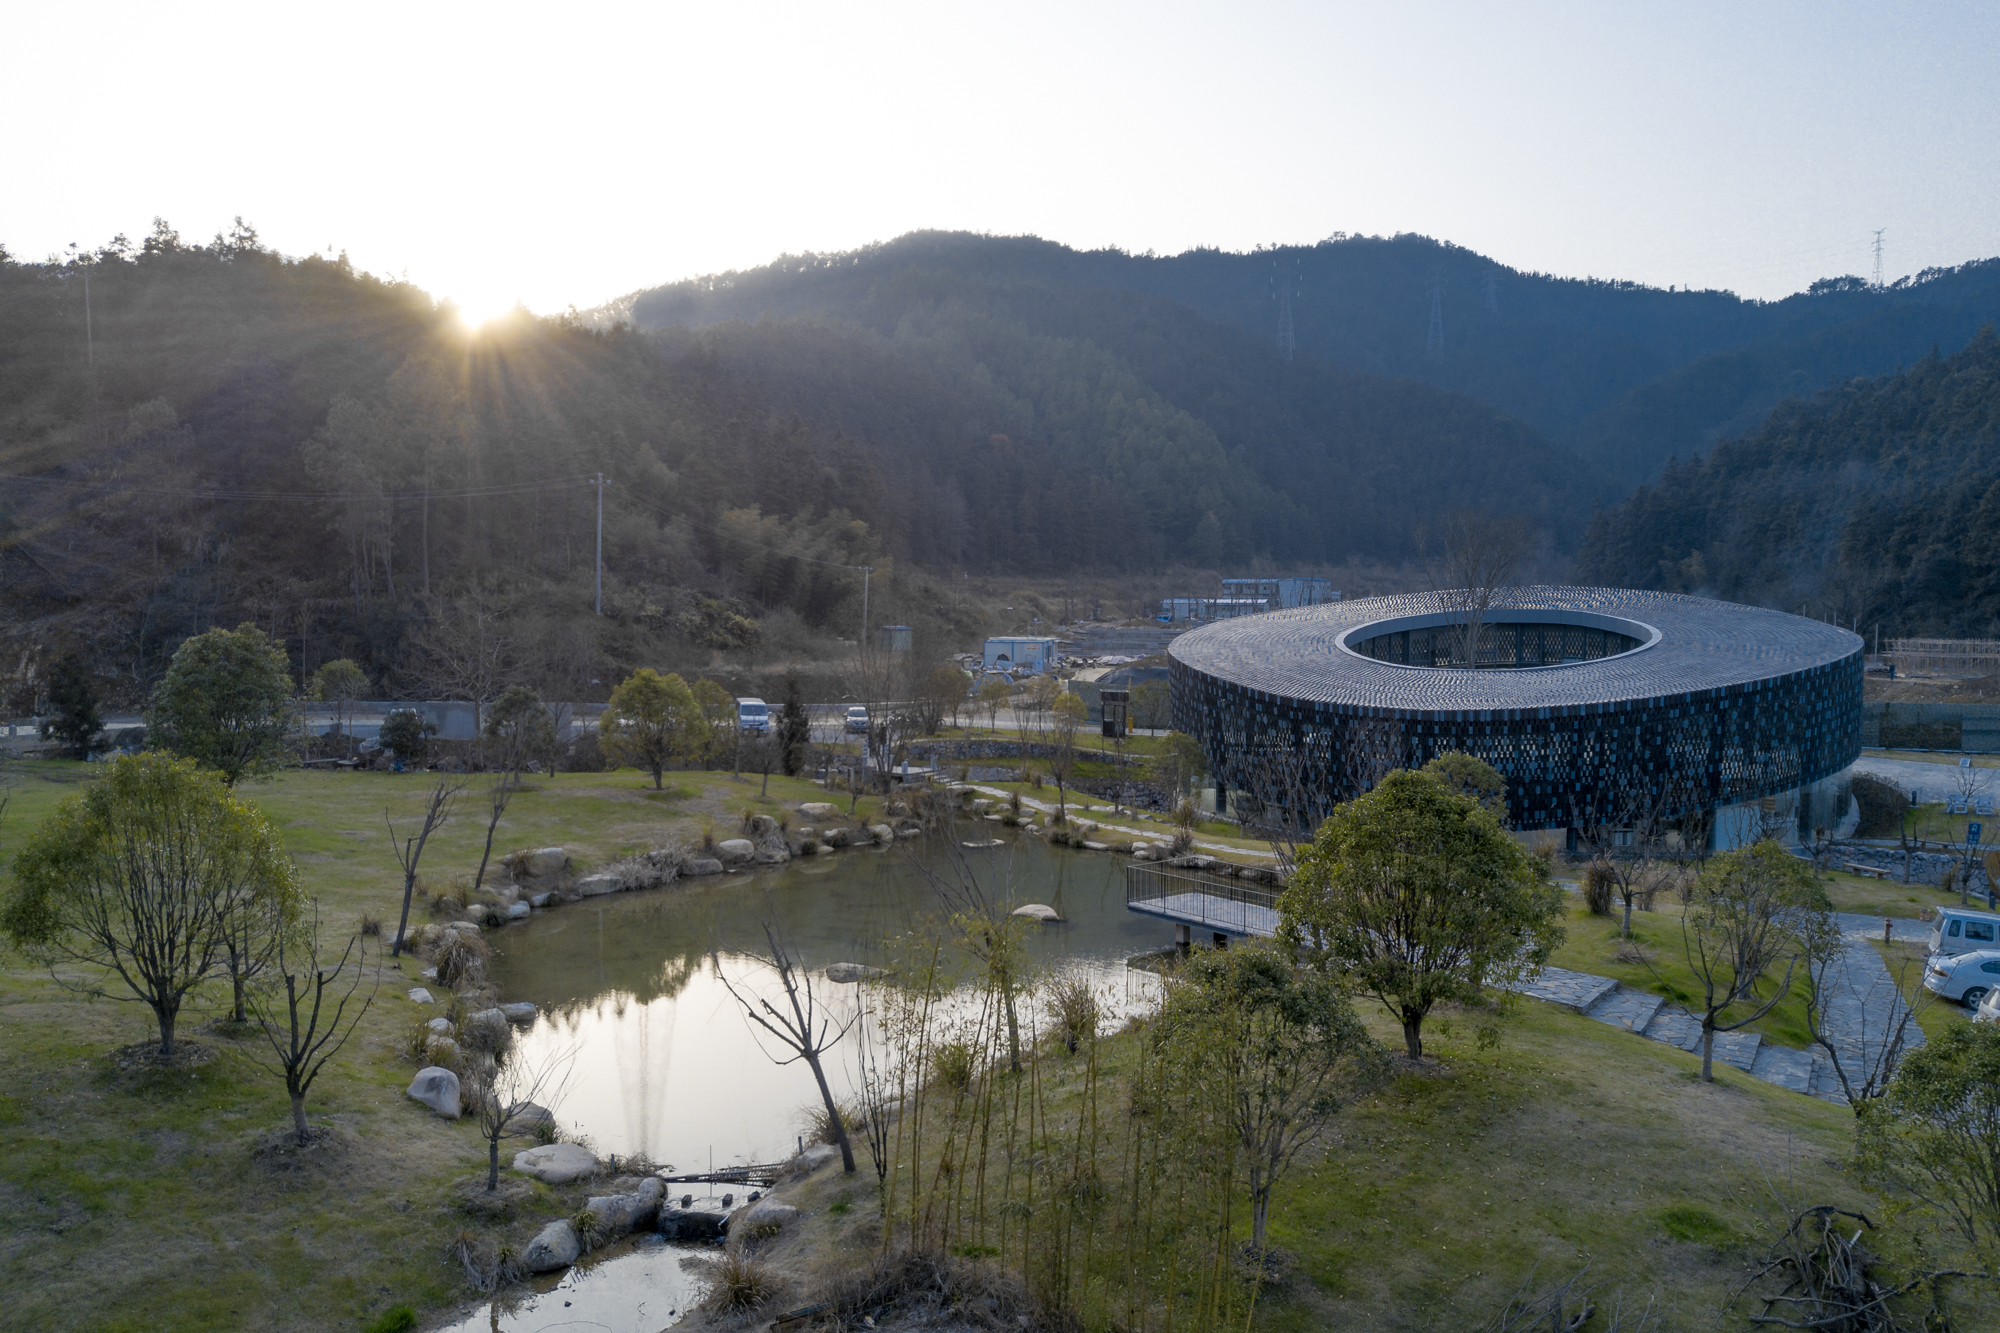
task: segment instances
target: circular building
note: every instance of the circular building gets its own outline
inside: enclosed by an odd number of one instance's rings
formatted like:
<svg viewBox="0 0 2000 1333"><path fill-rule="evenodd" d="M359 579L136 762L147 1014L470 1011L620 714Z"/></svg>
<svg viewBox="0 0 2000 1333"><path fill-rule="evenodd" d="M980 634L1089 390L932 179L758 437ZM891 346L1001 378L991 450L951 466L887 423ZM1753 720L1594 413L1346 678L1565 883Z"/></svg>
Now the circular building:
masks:
<svg viewBox="0 0 2000 1333"><path fill-rule="evenodd" d="M1770 819L1775 803L1803 797L1798 822L1838 822L1811 808L1810 790L1852 763L1860 749L1864 644L1853 632L1784 613L1689 596L1632 590L1556 586L1499 589L1483 613L1470 613L1464 593L1415 594L1358 600L1219 622L1181 635L1169 646L1174 724L1204 745L1221 803L1233 792L1254 806L1315 812L1364 792L1390 770L1419 767L1441 753L1459 751L1489 762L1507 781L1508 823L1517 830L1593 829L1706 817L1707 837L1723 847L1747 840L1747 824ZM1476 641L1477 670L1466 664L1468 636Z"/></svg>

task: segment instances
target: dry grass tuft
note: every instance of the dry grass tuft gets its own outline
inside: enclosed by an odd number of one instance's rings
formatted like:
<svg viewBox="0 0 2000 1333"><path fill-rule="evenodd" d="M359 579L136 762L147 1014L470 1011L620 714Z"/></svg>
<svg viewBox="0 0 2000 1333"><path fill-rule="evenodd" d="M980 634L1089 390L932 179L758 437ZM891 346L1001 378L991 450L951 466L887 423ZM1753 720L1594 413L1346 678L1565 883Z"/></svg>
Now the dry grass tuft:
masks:
<svg viewBox="0 0 2000 1333"><path fill-rule="evenodd" d="M830 1306L835 1327L844 1331L890 1323L917 1327L947 1319L953 1328L1062 1331L1068 1324L1038 1309L1019 1279L991 1264L928 1251L901 1249L856 1267L830 1281L815 1297Z"/></svg>

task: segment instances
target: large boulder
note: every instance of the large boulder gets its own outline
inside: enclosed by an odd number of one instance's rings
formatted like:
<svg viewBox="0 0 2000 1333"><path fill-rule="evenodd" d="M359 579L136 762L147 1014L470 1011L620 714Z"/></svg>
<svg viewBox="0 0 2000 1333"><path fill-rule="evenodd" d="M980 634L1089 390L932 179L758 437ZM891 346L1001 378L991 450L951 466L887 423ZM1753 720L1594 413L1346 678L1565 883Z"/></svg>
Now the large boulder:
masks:
<svg viewBox="0 0 2000 1333"><path fill-rule="evenodd" d="M461 1024L460 1037L461 1044L476 1050L498 1053L508 1049L512 1040L512 1030L508 1015L499 1008L488 1008L468 1015Z"/></svg>
<svg viewBox="0 0 2000 1333"><path fill-rule="evenodd" d="M538 1014L537 1007L531 1002L522 1001L505 1004L498 1006L499 1011L513 1024L527 1026L531 1025L536 1021Z"/></svg>
<svg viewBox="0 0 2000 1333"><path fill-rule="evenodd" d="M541 1273L567 1268L576 1261L581 1247L573 1226L568 1219L560 1219L550 1223L537 1234L522 1253L522 1263L530 1272Z"/></svg>
<svg viewBox="0 0 2000 1333"><path fill-rule="evenodd" d="M558 875L569 866L570 858L566 850L558 846L516 852L505 858L505 863L517 878L540 879Z"/></svg>
<svg viewBox="0 0 2000 1333"><path fill-rule="evenodd" d="M718 859L703 857L691 857L684 865L682 873L687 876L694 877L716 875L724 872L724 865Z"/></svg>
<svg viewBox="0 0 2000 1333"><path fill-rule="evenodd" d="M754 840L777 835L779 830L777 820L768 815L758 814L751 817L749 831L750 835Z"/></svg>
<svg viewBox="0 0 2000 1333"><path fill-rule="evenodd" d="M721 1239L728 1219L728 1213L724 1210L708 1206L685 1208L672 1203L660 1208L656 1228L662 1237L669 1240L690 1241L707 1241Z"/></svg>
<svg viewBox="0 0 2000 1333"><path fill-rule="evenodd" d="M506 908L505 915L509 921L525 919L531 914L531 908L529 903L525 901L515 901Z"/></svg>
<svg viewBox="0 0 2000 1333"><path fill-rule="evenodd" d="M789 850L781 844L773 844L758 848L753 857L753 863L760 865L771 865L787 863L791 858Z"/></svg>
<svg viewBox="0 0 2000 1333"><path fill-rule="evenodd" d="M885 845L894 841L895 833L892 827L886 824L877 823L868 826L868 833L877 843Z"/></svg>
<svg viewBox="0 0 2000 1333"><path fill-rule="evenodd" d="M428 989L423 987L414 987L409 990L407 998L416 1003L426 1005L434 1003L434 997Z"/></svg>
<svg viewBox="0 0 2000 1333"><path fill-rule="evenodd" d="M664 1194L664 1184L656 1178L642 1182L637 1191L589 1198L584 1209L597 1217L599 1235L612 1236L654 1227Z"/></svg>
<svg viewBox="0 0 2000 1333"><path fill-rule="evenodd" d="M821 822L839 817L837 806L831 803L819 802L804 802L798 808L801 815L816 822Z"/></svg>
<svg viewBox="0 0 2000 1333"><path fill-rule="evenodd" d="M849 984L858 983L886 976L887 972L881 968L850 962L841 962L828 965L825 969L825 976L830 982Z"/></svg>
<svg viewBox="0 0 2000 1333"><path fill-rule="evenodd" d="M1061 923L1064 919L1057 910L1047 904L1030 903L1014 909L1011 915L1035 920L1044 924Z"/></svg>
<svg viewBox="0 0 2000 1333"><path fill-rule="evenodd" d="M799 1217L799 1209L767 1198L738 1209L729 1219L725 1229L734 1238L761 1239L777 1233L784 1225Z"/></svg>
<svg viewBox="0 0 2000 1333"><path fill-rule="evenodd" d="M429 1066L418 1071L407 1090L407 1095L425 1105L443 1118L456 1120L462 1113L460 1082L458 1076L449 1069L438 1066Z"/></svg>
<svg viewBox="0 0 2000 1333"><path fill-rule="evenodd" d="M716 845L717 856L725 866L737 865L750 861L757 851L755 844L748 839L741 838L725 839Z"/></svg>
<svg viewBox="0 0 2000 1333"><path fill-rule="evenodd" d="M577 882L574 887L577 893L584 897L597 896L621 892L625 887L624 880L616 874L600 873L585 877Z"/></svg>
<svg viewBox="0 0 2000 1333"><path fill-rule="evenodd" d="M810 1173L831 1162L838 1162L841 1157L840 1150L837 1145L820 1143L808 1147L793 1160L793 1167L801 1175Z"/></svg>
<svg viewBox="0 0 2000 1333"><path fill-rule="evenodd" d="M598 1166L597 1158L587 1149L573 1143L556 1143L531 1148L515 1154L511 1169L550 1184L564 1184L596 1173Z"/></svg>

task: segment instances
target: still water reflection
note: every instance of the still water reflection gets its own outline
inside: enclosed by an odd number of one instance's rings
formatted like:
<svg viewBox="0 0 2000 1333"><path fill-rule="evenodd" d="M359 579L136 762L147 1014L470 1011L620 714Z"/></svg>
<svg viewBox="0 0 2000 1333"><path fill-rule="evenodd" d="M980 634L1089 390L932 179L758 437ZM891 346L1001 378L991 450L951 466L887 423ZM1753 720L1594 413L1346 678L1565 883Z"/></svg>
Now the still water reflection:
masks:
<svg viewBox="0 0 2000 1333"><path fill-rule="evenodd" d="M795 1149L805 1109L817 1096L804 1064L779 1065L766 1053L788 1054L749 1024L723 983L775 994L770 970L752 956L765 950L762 922L769 920L806 964L817 970L832 962L887 963L886 940L944 912L924 865L954 880L959 868L970 872L991 899L1009 906L1039 901L1057 907L1067 922L1036 928L1029 945L1038 963L1089 973L1114 1011L1141 1003L1151 992L1151 974L1126 970L1123 959L1163 945L1171 935L1160 922L1125 911L1121 859L1049 846L1034 837L1003 834L1001 846L967 853L960 844L926 841L815 858L664 890L598 899L542 914L497 936L492 974L505 1000L533 1000L545 1015L523 1039L525 1059L575 1051L568 1093L556 1110L560 1121L589 1135L601 1152L641 1153L684 1172L782 1158ZM814 985L841 1016L852 1011L859 987L829 984L819 975ZM837 1097L850 1094L844 1051L828 1064ZM959 825L960 838L988 838L993 824Z"/></svg>

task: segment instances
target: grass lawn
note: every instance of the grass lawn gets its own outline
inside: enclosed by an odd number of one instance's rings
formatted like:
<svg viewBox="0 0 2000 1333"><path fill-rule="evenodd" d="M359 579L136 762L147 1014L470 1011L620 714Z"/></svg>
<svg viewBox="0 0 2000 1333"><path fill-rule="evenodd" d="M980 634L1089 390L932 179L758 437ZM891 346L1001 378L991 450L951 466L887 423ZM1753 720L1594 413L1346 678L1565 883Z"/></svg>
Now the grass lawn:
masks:
<svg viewBox="0 0 2000 1333"><path fill-rule="evenodd" d="M1884 749L1868 749L1863 752L1864 757L1927 763L1956 767L1963 756L1957 752ZM1977 754L1971 756L1975 768L2000 768L2000 755Z"/></svg>
<svg viewBox="0 0 2000 1333"><path fill-rule="evenodd" d="M217 1053L194 1070L154 1074L121 1072L109 1053L152 1035L150 1010L78 996L17 955L0 951L0 1211L0 1280L7 1328L121 1330L241 1329L358 1329L398 1302L433 1311L468 1299L463 1273L445 1247L461 1229L502 1230L519 1246L547 1219L576 1209L584 1190L541 1187L513 1220L490 1225L456 1207L452 1182L484 1171L486 1149L470 1122L445 1123L403 1095L414 1068L402 1049L422 1011L404 996L422 963L382 959L380 988L358 1034L308 1097L309 1116L336 1129L334 1141L301 1157L271 1150L271 1132L290 1122L282 1083L255 1064L258 1039L217 1023L225 987L213 985L181 1019L180 1036ZM769 810L827 796L816 785L773 776L768 797L759 797L760 780L707 772L669 774L660 793L646 776L627 771L540 778L516 796L495 838L495 851L562 844L585 866L715 825L719 836L735 829L745 809ZM320 902L328 936L344 933L366 912L393 926L402 887L382 820L385 809L407 829L435 776L292 771L239 789L272 819ZM91 774L84 764L30 761L0 767L11 803L0 826L0 855ZM425 876L441 884L472 876L484 838L483 777L473 776L453 819L426 851Z"/></svg>
<svg viewBox="0 0 2000 1333"><path fill-rule="evenodd" d="M1761 1239L1774 1233L1780 1198L1876 1210L1882 1202L1846 1173L1853 1123L1847 1109L1786 1092L1719 1065L1714 1083L1700 1082L1698 1057L1638 1039L1551 1005L1526 1001L1510 1015L1499 1046L1482 1051L1442 1013L1427 1028L1440 1068L1404 1074L1338 1114L1332 1131L1278 1185L1270 1238L1297 1260L1290 1277L1261 1293L1248 1326L1272 1331L1481 1329L1533 1271L1551 1283L1588 1265L1600 1309L1621 1299L1628 1314L1654 1300L1663 1330L1710 1329ZM1185 1304L1170 1323L1159 1306L1161 1280L1151 1282L1152 1309L1135 1319L1127 1258L1132 1219L1174 1214L1177 1194L1128 1174L1126 1092L1140 1037L1129 1033L1100 1043L1097 1097L1101 1203L1078 1230L1070 1287L1089 1328L1203 1328ZM880 1234L873 1178L865 1160L858 1180L822 1176L798 1201L815 1210L808 1243L773 1255L791 1271L837 1272L867 1263ZM1082 1056L1043 1054L1032 1077L1045 1101L1043 1133L1059 1144L1086 1109ZM967 1250L1020 1261L997 1198L1006 1168L997 1154L984 1168L988 1215L957 1220ZM1194 1280L1185 1255L1140 1249L1142 1271ZM1379 1041L1400 1047L1400 1029L1367 1001L1356 1008ZM937 1180L937 1148L923 1154L924 1175ZM1237 1209L1232 1231L1247 1239L1247 1210ZM977 1156L954 1162L961 1175L977 1168ZM826 1206L837 1192L847 1205L837 1212ZM789 1295L811 1300L809 1283Z"/></svg>
<svg viewBox="0 0 2000 1333"><path fill-rule="evenodd" d="M1895 879L1881 880L1842 871L1821 874L1836 911L1879 916L1918 917L1925 906L1958 906L1961 895L1955 890L1948 894L1941 892L1937 886L1915 882L1904 884ZM1901 874L1899 867L1891 872Z"/></svg>
<svg viewBox="0 0 2000 1333"><path fill-rule="evenodd" d="M1632 988L1660 995L1699 1014L1703 991L1701 983L1686 961L1681 930L1681 906L1662 895L1654 912L1633 912L1631 941L1621 940L1622 908L1614 901L1612 916L1592 916L1577 897L1570 900L1565 923L1568 938L1551 960L1555 966L1615 979ZM1776 1043L1802 1049L1812 1044L1805 1020L1806 983L1803 974L1795 978L1786 999L1747 1028ZM1761 1004L1783 978L1781 974L1759 986L1757 1003L1740 1005L1724 1016L1726 1021Z"/></svg>

